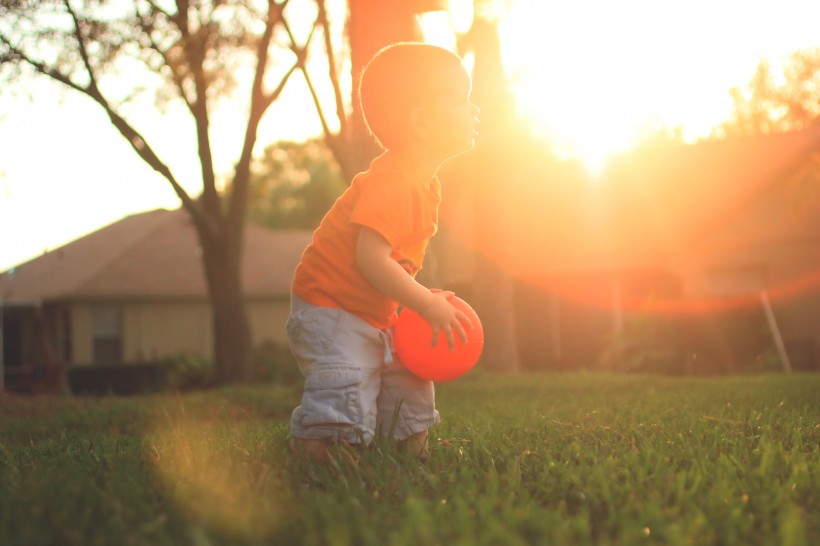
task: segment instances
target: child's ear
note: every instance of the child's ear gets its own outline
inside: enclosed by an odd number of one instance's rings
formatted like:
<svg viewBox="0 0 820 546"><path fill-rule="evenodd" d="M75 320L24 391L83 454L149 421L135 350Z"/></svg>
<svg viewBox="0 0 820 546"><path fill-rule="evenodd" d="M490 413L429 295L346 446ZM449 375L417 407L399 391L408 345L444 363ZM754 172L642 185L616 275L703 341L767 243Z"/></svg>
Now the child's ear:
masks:
<svg viewBox="0 0 820 546"><path fill-rule="evenodd" d="M413 109L410 113L410 129L415 138L426 139L430 136L430 127L428 118L424 109L420 107Z"/></svg>

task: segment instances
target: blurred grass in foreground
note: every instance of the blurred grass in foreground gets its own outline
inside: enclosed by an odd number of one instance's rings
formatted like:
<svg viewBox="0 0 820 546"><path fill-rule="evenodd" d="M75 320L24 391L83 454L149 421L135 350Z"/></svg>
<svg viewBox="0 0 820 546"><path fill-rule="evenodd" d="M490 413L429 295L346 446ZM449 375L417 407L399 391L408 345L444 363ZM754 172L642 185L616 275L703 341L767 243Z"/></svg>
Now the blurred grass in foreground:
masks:
<svg viewBox="0 0 820 546"><path fill-rule="evenodd" d="M315 468L290 458L286 449L289 413L300 397L298 386L236 387L197 393L126 398L0 397L0 545L188 544L475 545L485 544L628 545L632 544L810 546L820 541L820 375L768 375L703 379L585 374L530 374L518 376L475 373L461 380L437 386L443 424L432 431L431 458L423 465L382 443L360 451L357 462L340 452L332 469Z"/></svg>

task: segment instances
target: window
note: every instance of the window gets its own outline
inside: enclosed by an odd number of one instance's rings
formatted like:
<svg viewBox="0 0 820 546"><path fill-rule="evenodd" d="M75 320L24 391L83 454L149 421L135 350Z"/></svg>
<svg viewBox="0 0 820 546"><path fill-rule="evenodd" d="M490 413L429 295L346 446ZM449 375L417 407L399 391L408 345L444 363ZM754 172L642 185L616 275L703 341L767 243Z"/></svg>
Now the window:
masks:
<svg viewBox="0 0 820 546"><path fill-rule="evenodd" d="M94 364L110 364L122 362L121 310L117 305L96 305L91 307L92 340L93 360Z"/></svg>

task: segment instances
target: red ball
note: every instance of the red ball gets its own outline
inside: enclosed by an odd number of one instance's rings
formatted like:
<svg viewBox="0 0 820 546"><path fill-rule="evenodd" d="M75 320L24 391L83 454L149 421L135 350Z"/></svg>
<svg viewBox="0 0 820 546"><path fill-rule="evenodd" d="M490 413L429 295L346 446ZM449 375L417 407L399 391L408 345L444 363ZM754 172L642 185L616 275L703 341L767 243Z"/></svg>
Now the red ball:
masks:
<svg viewBox="0 0 820 546"><path fill-rule="evenodd" d="M453 380L467 373L477 362L483 350L484 336L482 325L475 311L465 302L454 295L448 301L468 316L472 326L463 323L468 342L463 343L457 332L453 332L455 347L450 352L445 333L440 331L435 347L431 346L432 328L419 314L408 308L403 309L399 316L393 335L396 354L403 365L420 378L437 382Z"/></svg>

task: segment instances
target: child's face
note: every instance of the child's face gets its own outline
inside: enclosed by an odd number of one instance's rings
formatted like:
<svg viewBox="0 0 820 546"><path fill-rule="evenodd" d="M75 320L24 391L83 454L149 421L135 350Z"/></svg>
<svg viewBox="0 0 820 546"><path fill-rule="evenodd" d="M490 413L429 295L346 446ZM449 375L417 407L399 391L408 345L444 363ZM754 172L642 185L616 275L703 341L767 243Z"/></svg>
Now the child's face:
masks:
<svg viewBox="0 0 820 546"><path fill-rule="evenodd" d="M436 153L440 153L443 158L448 158L459 154L472 148L475 144L479 123L478 117L479 109L470 99L471 87L471 79L465 67L454 67L452 71L445 79L445 87L440 96L434 103L425 108L429 125L428 143Z"/></svg>

